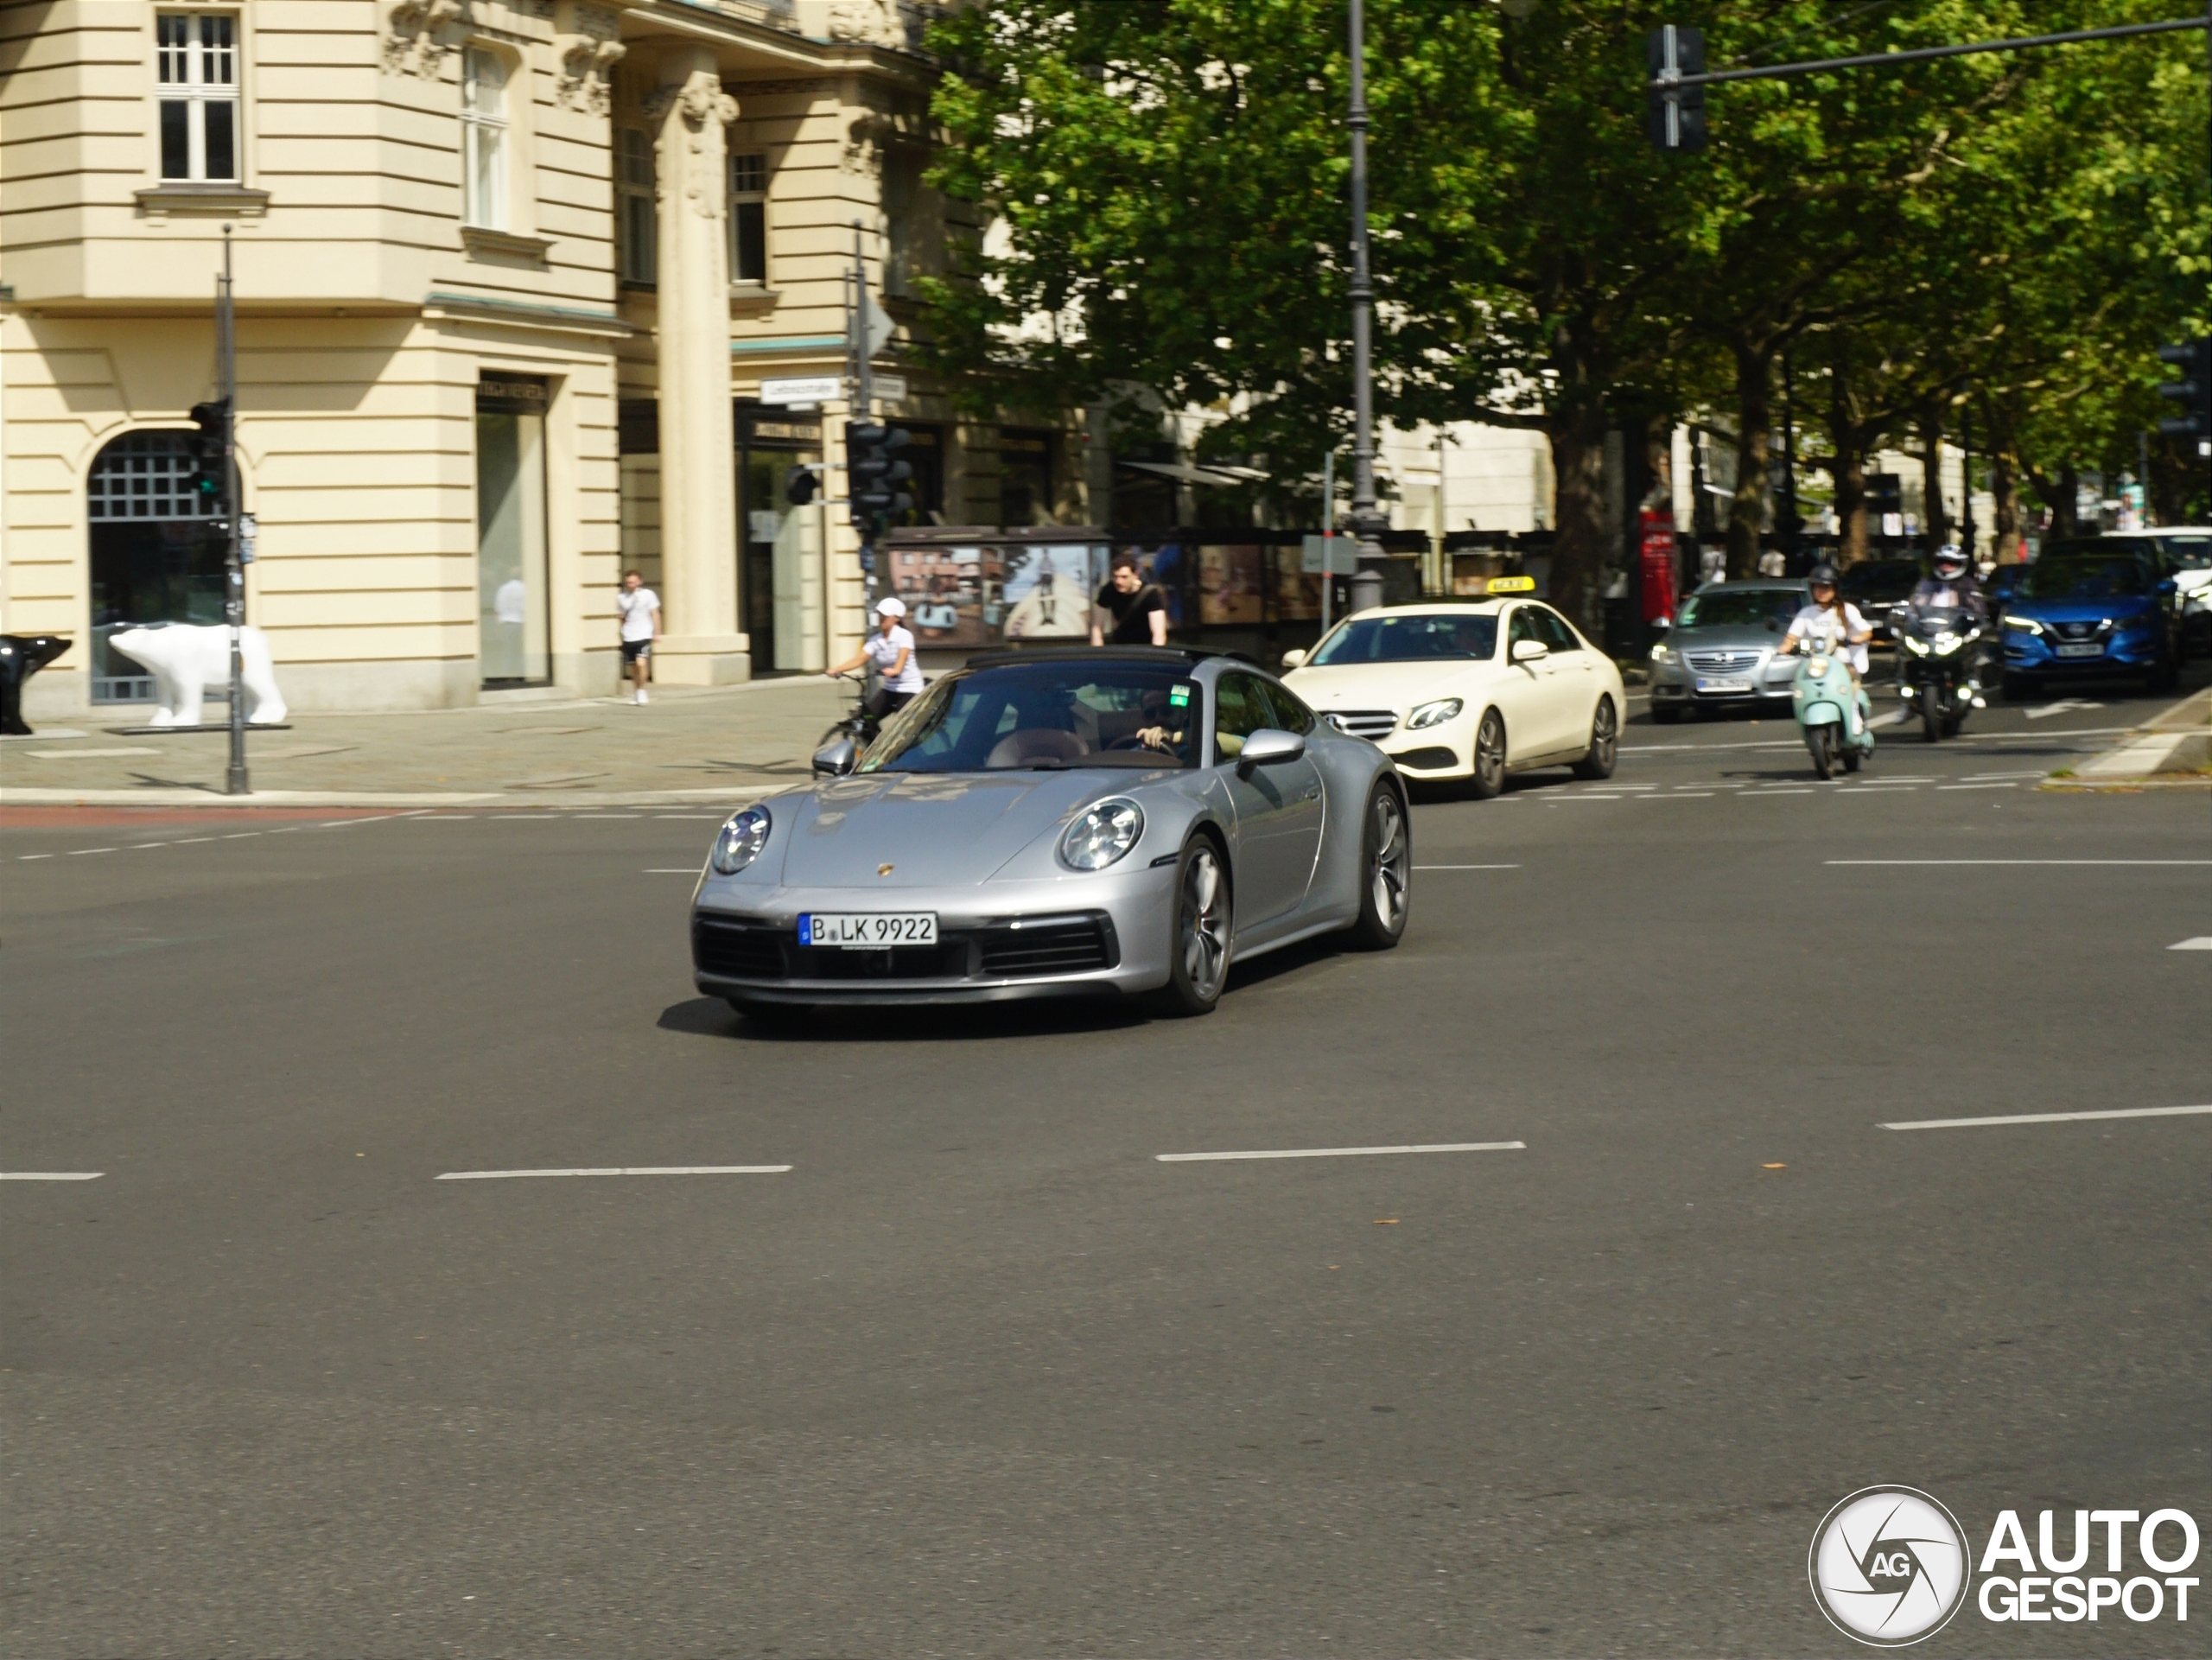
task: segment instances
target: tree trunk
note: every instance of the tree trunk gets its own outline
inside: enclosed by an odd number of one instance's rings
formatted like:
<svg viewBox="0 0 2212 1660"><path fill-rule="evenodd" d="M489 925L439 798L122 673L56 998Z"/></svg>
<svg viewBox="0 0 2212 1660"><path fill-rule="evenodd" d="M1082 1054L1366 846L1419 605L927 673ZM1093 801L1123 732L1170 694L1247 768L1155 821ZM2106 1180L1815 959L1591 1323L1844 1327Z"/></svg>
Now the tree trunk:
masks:
<svg viewBox="0 0 2212 1660"><path fill-rule="evenodd" d="M2055 499L2051 504L2053 514L2052 531L2054 537L2071 537L2079 534L2078 514L2080 484L2078 467L2069 462L2062 468L2058 477Z"/></svg>
<svg viewBox="0 0 2212 1660"><path fill-rule="evenodd" d="M1592 402L1559 412L1548 423L1555 480L1554 536L1549 580L1550 601L1593 639L1603 639L1601 589L1598 579L1611 536L1607 520L1605 476L1606 418L1601 407Z"/></svg>
<svg viewBox="0 0 2212 1660"><path fill-rule="evenodd" d="M1769 518L1770 480L1769 474L1771 442L1770 354L1738 345L1735 347L1738 421L1737 477L1726 537L1726 576L1729 580L1744 580L1757 576L1761 534Z"/></svg>
<svg viewBox="0 0 2212 1660"><path fill-rule="evenodd" d="M1922 417L1919 425L1923 478L1923 528L1930 551L1951 541L1950 522L1944 499L1942 456L1943 429L1940 409L1932 408Z"/></svg>
<svg viewBox="0 0 2212 1660"><path fill-rule="evenodd" d="M1849 378L1840 344L1829 368L1830 401L1828 428L1834 455L1831 467L1834 509L1839 525L1838 565L1845 568L1866 559L1867 550L1867 493L1864 443L1856 417Z"/></svg>
<svg viewBox="0 0 2212 1660"><path fill-rule="evenodd" d="M1989 461L1990 488L1994 505L1994 518L1992 556L1998 564L2018 563L2020 554L2020 508L2017 475L2011 455L2003 449L1993 448Z"/></svg>

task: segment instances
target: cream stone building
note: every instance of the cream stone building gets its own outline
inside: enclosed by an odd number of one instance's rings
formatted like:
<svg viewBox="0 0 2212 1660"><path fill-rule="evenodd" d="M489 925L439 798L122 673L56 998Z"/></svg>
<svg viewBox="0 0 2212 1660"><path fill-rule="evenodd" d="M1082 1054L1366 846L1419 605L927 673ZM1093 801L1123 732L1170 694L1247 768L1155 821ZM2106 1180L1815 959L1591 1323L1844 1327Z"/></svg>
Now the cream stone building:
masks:
<svg viewBox="0 0 2212 1660"><path fill-rule="evenodd" d="M842 374L848 349L844 277L858 251L898 329L876 366L906 380L905 399L878 408L914 433L918 509L927 523L1040 524L1084 518L1087 472L1080 421L1007 428L959 420L941 389L909 367L914 277L941 265L954 225L925 184L933 68L919 45L937 0L255 0L173 5L132 0L16 0L0 22L0 632L67 635L73 649L32 684L31 709L51 716L149 694L138 668L104 643L123 622L220 620L221 539L187 493L190 407L216 395L213 296L228 232L238 302L238 442L245 507L259 524L247 612L267 632L285 696L299 708L425 708L614 688L618 575L635 564L665 602L658 679L700 685L819 666L859 636L865 618L857 540L837 507L785 501L791 467L837 462L847 404L763 404L763 380Z"/></svg>

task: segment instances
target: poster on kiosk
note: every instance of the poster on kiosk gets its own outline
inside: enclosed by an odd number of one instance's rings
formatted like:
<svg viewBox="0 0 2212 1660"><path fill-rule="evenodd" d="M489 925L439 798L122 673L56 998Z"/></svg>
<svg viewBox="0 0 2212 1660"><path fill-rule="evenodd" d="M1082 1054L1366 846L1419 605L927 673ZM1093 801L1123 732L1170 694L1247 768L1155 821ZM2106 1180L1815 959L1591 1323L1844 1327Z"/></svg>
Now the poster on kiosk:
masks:
<svg viewBox="0 0 2212 1660"><path fill-rule="evenodd" d="M1676 606L1678 579L1675 530L1670 512L1645 511L1640 514L1642 617L1646 625L1672 624Z"/></svg>

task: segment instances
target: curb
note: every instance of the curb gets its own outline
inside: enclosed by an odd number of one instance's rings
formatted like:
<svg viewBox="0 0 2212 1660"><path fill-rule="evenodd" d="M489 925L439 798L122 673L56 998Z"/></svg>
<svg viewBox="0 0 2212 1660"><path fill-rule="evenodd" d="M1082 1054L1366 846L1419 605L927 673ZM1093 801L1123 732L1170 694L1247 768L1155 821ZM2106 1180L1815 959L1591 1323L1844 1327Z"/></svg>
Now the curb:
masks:
<svg viewBox="0 0 2212 1660"><path fill-rule="evenodd" d="M67 807L137 807L235 811L252 808L365 808L426 809L468 806L564 811L588 807L713 807L726 801L734 808L798 779L776 779L749 789L742 786L692 791L579 792L408 792L266 791L235 797L202 790L152 789L128 790L0 789L0 808Z"/></svg>

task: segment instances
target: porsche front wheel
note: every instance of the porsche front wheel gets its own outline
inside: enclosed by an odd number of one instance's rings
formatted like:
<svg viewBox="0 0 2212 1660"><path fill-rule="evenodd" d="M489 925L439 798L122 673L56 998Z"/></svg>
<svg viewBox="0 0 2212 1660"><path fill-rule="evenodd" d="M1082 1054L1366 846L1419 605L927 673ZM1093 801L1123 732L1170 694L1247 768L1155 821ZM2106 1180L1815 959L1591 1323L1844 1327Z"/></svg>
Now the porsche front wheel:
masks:
<svg viewBox="0 0 2212 1660"><path fill-rule="evenodd" d="M1170 938L1170 976L1161 997L1170 1012L1187 1015L1206 1014L1215 1008L1225 985L1231 937L1231 894L1229 874L1217 845L1204 835L1194 837L1185 848L1177 869Z"/></svg>

